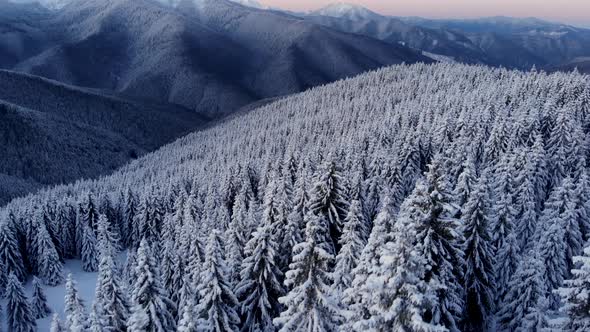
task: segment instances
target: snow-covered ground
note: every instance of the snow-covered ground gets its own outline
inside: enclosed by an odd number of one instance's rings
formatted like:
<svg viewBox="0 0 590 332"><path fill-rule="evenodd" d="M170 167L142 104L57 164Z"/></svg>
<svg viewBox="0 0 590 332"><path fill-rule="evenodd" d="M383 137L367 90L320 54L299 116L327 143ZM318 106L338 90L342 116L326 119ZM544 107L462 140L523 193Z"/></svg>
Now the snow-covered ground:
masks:
<svg viewBox="0 0 590 332"><path fill-rule="evenodd" d="M95 286L98 274L95 272L91 273L82 271L81 260L67 260L64 266L64 277L71 273L74 279L77 283L80 297L83 299L87 309L89 308L94 299L95 293ZM50 329L51 321L54 313L59 313L60 319L64 320L64 310L65 283L55 287L42 286L47 297L49 306L53 312L46 318L37 320L37 324L38 332L48 332ZM0 320L2 327L1 331L6 331L6 299L0 300L3 311ZM30 278L25 286L26 294L30 300L32 293L32 278ZM119 256L119 261L124 262L126 258L126 252L122 252Z"/></svg>

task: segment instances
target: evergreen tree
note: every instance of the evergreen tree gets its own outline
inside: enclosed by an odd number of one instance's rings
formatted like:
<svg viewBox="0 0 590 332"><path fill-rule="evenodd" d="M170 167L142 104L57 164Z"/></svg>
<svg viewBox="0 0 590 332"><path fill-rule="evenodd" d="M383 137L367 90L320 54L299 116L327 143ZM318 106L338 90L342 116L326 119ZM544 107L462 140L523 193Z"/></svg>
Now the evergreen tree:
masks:
<svg viewBox="0 0 590 332"><path fill-rule="evenodd" d="M507 331L532 331L535 329L527 329L527 325L531 325L538 319L533 319L537 308L545 303L546 286L544 278L544 266L535 253L531 250L527 255L523 263L519 265L512 277L507 287L507 293L503 298L498 313L498 319L501 329Z"/></svg>
<svg viewBox="0 0 590 332"><path fill-rule="evenodd" d="M131 313L127 324L127 328L129 332L142 331L156 331L161 332L174 330L176 326L173 314L175 310L175 306L169 298L161 282L160 276L160 272L153 253L145 237L141 242L137 254L136 279L133 286L132 295L132 302Z"/></svg>
<svg viewBox="0 0 590 332"><path fill-rule="evenodd" d="M336 258L335 270L333 275L334 281L332 287L337 293L341 293L352 285L353 271L358 264L362 251L366 244L366 238L364 237L367 232L362 209L361 202L356 199L351 202L348 214L344 221L344 226L342 235L339 240L342 245L342 247Z"/></svg>
<svg viewBox="0 0 590 332"><path fill-rule="evenodd" d="M56 313L55 313L52 318L50 329L50 332L66 332L66 330L62 324L61 320L59 319L59 315Z"/></svg>
<svg viewBox="0 0 590 332"><path fill-rule="evenodd" d="M276 251L277 246L272 236L272 229L270 224L262 224L253 235L246 247L246 258L243 263L241 274L241 281L236 287L235 292L240 304L243 326L242 331L274 331L273 319L279 316L281 307L278 300L285 293L281 283L282 275L275 262Z"/></svg>
<svg viewBox="0 0 590 332"><path fill-rule="evenodd" d="M489 214L487 180L485 174L474 189L464 211L461 219L464 229L465 244L464 245L466 266L464 279L466 296L463 330L468 331L487 331L489 317L494 308L494 270L493 249L489 226Z"/></svg>
<svg viewBox="0 0 590 332"><path fill-rule="evenodd" d="M180 315L180 319L178 323L177 332L198 332L197 318L195 314L194 315L196 308L195 302L193 298L188 298L185 304L181 307L179 311Z"/></svg>
<svg viewBox="0 0 590 332"><path fill-rule="evenodd" d="M6 289L7 309L6 307L7 316L6 320L9 331L20 332L32 332L36 331L37 327L34 315L30 307L22 286L15 274L11 273L8 277Z"/></svg>
<svg viewBox="0 0 590 332"><path fill-rule="evenodd" d="M345 180L342 173L330 156L327 161L322 166L315 177L315 183L311 192L310 199L310 208L315 214L323 216L329 223L329 232L333 249L330 249L332 254L338 253L340 246L337 241L340 237L342 230L342 223L346 216L348 205L347 190L345 186Z"/></svg>
<svg viewBox="0 0 590 332"><path fill-rule="evenodd" d="M494 268L495 275L496 295L496 304L499 304L501 299L507 291L509 286L509 283L521 261L519 246L516 237L513 232L511 232L498 250L495 259L496 264Z"/></svg>
<svg viewBox="0 0 590 332"><path fill-rule="evenodd" d="M39 278L34 277L33 282L33 290L31 306L33 316L37 319L48 317L52 311L49 307L47 303L47 299L40 284Z"/></svg>
<svg viewBox="0 0 590 332"><path fill-rule="evenodd" d="M95 296L95 303L97 310L97 314L101 320L101 325L104 330L109 331L126 331L126 324L129 314L129 305L126 290L118 274L111 252L105 251L101 256L98 273Z"/></svg>
<svg viewBox="0 0 590 332"><path fill-rule="evenodd" d="M326 242L324 234L328 229L327 221L311 212L307 216L306 239L293 248L293 260L286 275L285 285L292 290L285 296L278 299L286 308L274 322L281 332L306 330L310 332L331 331L336 331L342 320L339 309L333 298L329 286L332 280L329 271L329 267L335 259L330 252L330 245Z"/></svg>
<svg viewBox="0 0 590 332"><path fill-rule="evenodd" d="M79 295L76 283L72 278L70 273L67 278L66 284L65 305L64 311L66 315L66 327L71 331L85 331L88 327L88 320L85 307L83 302Z"/></svg>
<svg viewBox="0 0 590 332"><path fill-rule="evenodd" d="M463 289L460 285L463 279L463 269L465 264L462 249L464 239L456 216L458 209L453 202L453 197L447 177L442 168L441 160L435 157L424 180L419 180L414 191L405 204L405 217L415 224L417 235L416 251L426 263L426 268L424 272L424 279L436 293L438 300L434 306L427 311L425 319L435 325L442 325L452 331L457 331L464 304Z"/></svg>
<svg viewBox="0 0 590 332"><path fill-rule="evenodd" d="M228 269L224 260L222 252L221 233L217 230L213 230L209 236L203 265L200 277L200 283L198 287L199 302L197 308L199 330L204 331L213 331L217 332L226 331L237 331L240 319L235 310L238 306L238 302L230 285L228 279Z"/></svg>
<svg viewBox="0 0 590 332"><path fill-rule="evenodd" d="M18 243L16 229L10 218L5 219L7 220L0 221L0 266L4 268L0 270L0 289L4 289L7 278L10 273L14 273L19 280L23 281L25 277L25 269L23 260ZM3 294L0 290L0 296ZM2 280L6 280L3 283Z"/></svg>
<svg viewBox="0 0 590 332"><path fill-rule="evenodd" d="M373 300L364 302L366 316L361 316L358 321L348 322L353 331L373 330L378 331L390 330L395 331L447 331L443 326L429 320L427 312L432 312L437 305L436 292L439 286L431 282L424 282L427 264L423 256L416 250L417 236L416 224L412 216L412 205L414 201L410 196L402 205L399 216L389 237L394 240L385 242L383 246L379 248L379 262L375 272L369 275L366 282L372 294Z"/></svg>
<svg viewBox="0 0 590 332"><path fill-rule="evenodd" d="M61 284L63 281L63 265L53 242L46 228L45 223L39 221L37 224L36 242L35 243L36 247L37 259L39 265L38 270L40 276L45 284L49 286L55 286ZM38 218L42 218L43 212L38 210L36 217Z"/></svg>
<svg viewBox="0 0 590 332"><path fill-rule="evenodd" d="M393 233L392 231L395 220L395 214L390 196L387 192L381 201L383 205L379 213L376 218L366 246L362 250L358 265L352 272L353 277L351 285L344 293L342 301L344 305L348 306L348 310L345 325L347 330L352 329L351 325L361 319L369 315L368 309L372 306L375 300L374 293L374 289L366 282L370 275L376 275L378 272L382 249L386 243L393 241L392 237Z"/></svg>
<svg viewBox="0 0 590 332"><path fill-rule="evenodd" d="M97 241L96 236L93 229L87 226L84 226L83 235L82 247L81 251L82 265L84 271L89 272L96 272L98 269L98 262L99 254L97 248Z"/></svg>
<svg viewBox="0 0 590 332"><path fill-rule="evenodd" d="M564 287L559 289L559 293L561 296L563 305L560 309L566 318L565 324L560 328L564 331L571 331L580 332L590 330L590 247L586 247L583 255L574 257L574 261L576 268L572 270L572 278L564 282Z"/></svg>

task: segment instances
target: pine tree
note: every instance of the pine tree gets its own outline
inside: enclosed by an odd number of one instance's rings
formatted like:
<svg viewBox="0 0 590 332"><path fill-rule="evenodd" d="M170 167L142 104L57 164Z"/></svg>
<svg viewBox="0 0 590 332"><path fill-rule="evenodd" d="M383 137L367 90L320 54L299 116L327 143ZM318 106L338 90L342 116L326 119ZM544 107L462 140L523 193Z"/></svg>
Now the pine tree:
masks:
<svg viewBox="0 0 590 332"><path fill-rule="evenodd" d="M498 320L502 329L508 331L529 331L525 325L530 325L536 309L545 302L546 287L544 277L544 266L535 253L532 250L518 267L512 277L507 287L507 292L503 298L499 307L498 315ZM529 315L529 319L524 319Z"/></svg>
<svg viewBox="0 0 590 332"><path fill-rule="evenodd" d="M498 178L494 184L494 195L495 201L492 219L494 223L491 223L492 244L494 249L497 250L504 245L507 237L514 229L515 219L517 212L515 208L514 183L514 168L515 160L509 155L505 155L496 168L495 175Z"/></svg>
<svg viewBox="0 0 590 332"><path fill-rule="evenodd" d="M22 281L25 277L25 269L23 260L17 240L17 235L15 226L11 220L11 217L3 221L0 221L0 266L4 268L0 272L0 289L4 289L5 283L1 281L7 279L9 273L14 273L17 278ZM3 294L0 290L0 296Z"/></svg>
<svg viewBox="0 0 590 332"><path fill-rule="evenodd" d="M131 313L127 324L127 328L129 332L142 331L156 331L161 332L174 330L176 326L173 314L175 310L175 306L169 298L161 282L159 269L152 251L145 237L141 242L137 254L136 279L133 286L132 295L132 302Z"/></svg>
<svg viewBox="0 0 590 332"><path fill-rule="evenodd" d="M93 229L84 225L82 247L81 254L83 270L87 272L96 272L98 269L98 259L99 254L97 248L97 241L96 236Z"/></svg>
<svg viewBox="0 0 590 332"><path fill-rule="evenodd" d="M126 291L117 271L111 252L105 251L101 256L98 273L95 296L95 304L98 312L97 313L101 319L102 328L107 331L126 331L126 323L129 316L129 304Z"/></svg>
<svg viewBox="0 0 590 332"><path fill-rule="evenodd" d="M49 307L47 303L47 299L40 284L39 278L34 277L33 282L33 291L32 298L31 307L33 315L36 319L44 318L49 316L52 311Z"/></svg>
<svg viewBox="0 0 590 332"><path fill-rule="evenodd" d="M342 173L330 156L327 161L322 166L315 178L315 183L311 192L310 199L310 210L316 214L324 217L329 223L329 232L331 239L333 249L330 249L332 254L338 253L340 246L338 243L342 230L342 223L346 216L349 204L345 184L345 180Z"/></svg>
<svg viewBox="0 0 590 332"><path fill-rule="evenodd" d="M423 256L416 250L417 236L416 224L412 217L412 210L413 198L408 198L402 205L399 216L389 236L393 240L385 242L380 249L378 267L368 277L366 282L372 294L373 300L362 304L368 314L355 321L349 323L353 331L371 330L376 331L415 331L419 332L432 331L447 331L443 326L430 321L427 312L435 307L437 303L437 286L432 282L424 282L427 264Z"/></svg>
<svg viewBox="0 0 590 332"><path fill-rule="evenodd" d="M238 302L235 296L228 279L228 270L222 254L221 232L217 230L213 230L209 236L203 265L200 277L200 283L198 287L199 302L197 308L199 330L204 331L213 331L217 332L226 331L237 331L240 319L235 310L238 306Z"/></svg>
<svg viewBox="0 0 590 332"><path fill-rule="evenodd" d="M472 157L465 159L462 165L462 170L457 180L457 183L454 189L455 203L460 207L464 207L468 200L470 196L473 189L477 184L475 162Z"/></svg>
<svg viewBox="0 0 590 332"><path fill-rule="evenodd" d="M496 295L496 304L499 304L501 299L505 294L509 285L510 280L514 274L521 261L520 250L516 237L513 232L511 232L498 250L495 258L496 264L494 268L495 275Z"/></svg>
<svg viewBox="0 0 590 332"><path fill-rule="evenodd" d="M66 327L71 331L85 331L88 327L88 319L85 307L83 302L79 295L76 283L73 279L70 273L67 278L66 284L65 305L64 311L66 315Z"/></svg>
<svg viewBox="0 0 590 332"><path fill-rule="evenodd" d="M520 248L523 249L528 246L536 231L537 227L538 208L536 183L534 175L533 160L528 160L517 176L516 181L518 185L516 189L516 199L519 209L516 218L517 221L515 230L518 243Z"/></svg>
<svg viewBox="0 0 590 332"><path fill-rule="evenodd" d="M379 213L375 219L374 226L370 234L367 244L362 250L358 265L352 272L353 279L350 287L344 291L342 300L343 304L348 307L345 325L347 330L352 329L352 324L369 315L368 309L373 305L375 300L373 287L366 282L370 275L376 275L379 271L379 263L381 258L382 250L386 243L393 241L392 237L393 233L393 226L396 218L389 193L386 192L385 196L381 200L383 205Z"/></svg>
<svg viewBox="0 0 590 332"><path fill-rule="evenodd" d="M361 202L357 199L351 202L348 214L344 221L344 226L342 235L339 240L342 245L342 247L336 258L335 270L333 275L334 281L332 287L336 292L341 293L352 285L353 271L358 264L362 251L366 244L365 234L367 233L366 226L364 219L364 214L362 210Z"/></svg>
<svg viewBox="0 0 590 332"><path fill-rule="evenodd" d="M494 308L494 298L493 249L489 226L489 214L487 180L485 174L474 189L462 215L461 221L464 226L465 245L464 243L466 267L464 279L466 293L464 331L478 331L487 330L489 317Z"/></svg>
<svg viewBox="0 0 590 332"><path fill-rule="evenodd" d="M194 313L196 309L194 308L196 307L195 302L193 298L188 298L185 305L183 305L179 311L180 315L180 319L178 323L177 332L198 332L197 318Z"/></svg>
<svg viewBox="0 0 590 332"><path fill-rule="evenodd" d="M279 302L287 308L274 320L274 324L279 327L281 332L306 330L310 332L331 331L336 331L342 320L339 309L333 298L329 286L331 282L329 267L335 258L330 253L330 245L326 242L324 234L328 229L327 221L311 212L307 216L306 239L293 248L293 260L286 275L285 285L292 289L286 296L279 298Z"/></svg>
<svg viewBox="0 0 590 332"><path fill-rule="evenodd" d="M559 293L561 296L563 305L560 309L566 318L565 324L561 327L563 331L573 331L580 332L590 330L590 247L586 247L584 251L583 255L574 257L574 261L576 268L572 270L572 278L564 282L564 287L559 289Z"/></svg>
<svg viewBox="0 0 590 332"><path fill-rule="evenodd" d="M426 268L424 272L424 281L430 284L435 291L438 298L436 305L428 309L426 315L429 322L436 325L442 325L452 331L457 331L464 304L463 290L460 285L463 279L463 269L465 264L461 247L464 241L457 217L458 208L453 202L453 196L450 190L451 186L442 167L442 160L435 157L424 180L419 180L414 191L405 204L405 217L415 224L417 235L417 244L416 249L421 257L426 263Z"/></svg>
<svg viewBox="0 0 590 332"><path fill-rule="evenodd" d="M59 319L59 315L56 313L55 313L52 318L50 329L50 332L66 332L66 330L62 324L61 320Z"/></svg>
<svg viewBox="0 0 590 332"><path fill-rule="evenodd" d="M46 228L45 223L40 221L43 215L43 211L38 211L36 215L37 221L36 246L37 260L39 264L38 269L39 274L45 284L49 286L55 286L60 284L64 281L63 274L63 265L53 242Z"/></svg>
<svg viewBox="0 0 590 332"><path fill-rule="evenodd" d="M20 332L34 332L37 328L35 318L32 312L22 286L15 274L11 273L8 277L6 289L7 309L6 307L7 316L6 320L9 331Z"/></svg>
<svg viewBox="0 0 590 332"><path fill-rule="evenodd" d="M243 326L242 331L248 331L252 332L259 331L274 331L273 321L280 313L281 307L278 300L285 293L281 283L282 273L278 268L275 261L277 245L272 236L272 227L268 224L262 224L252 236L246 247L246 258L242 264L241 279L240 283L236 287L235 292L240 304Z"/></svg>

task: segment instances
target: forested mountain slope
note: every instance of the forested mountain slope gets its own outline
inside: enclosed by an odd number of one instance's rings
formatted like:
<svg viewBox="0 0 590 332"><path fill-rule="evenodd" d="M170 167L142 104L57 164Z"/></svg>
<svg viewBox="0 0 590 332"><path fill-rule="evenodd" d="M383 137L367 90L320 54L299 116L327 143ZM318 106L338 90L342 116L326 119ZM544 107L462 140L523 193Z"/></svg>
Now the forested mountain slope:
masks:
<svg viewBox="0 0 590 332"><path fill-rule="evenodd" d="M321 326L325 330L409 330L464 331L526 330L547 327L574 331L588 322L587 299L590 250L582 251L590 235L590 187L587 140L590 127L590 82L586 75L558 73L524 72L446 64L429 65L394 66L285 98L181 139L126 166L107 178L61 186L13 202L1 211L3 232L0 236L0 280L9 286L8 298L18 298L19 278L36 273L48 287L64 282L61 258L78 258L86 271L99 271L96 299L92 307L81 305L72 280L67 283L66 310L54 321L72 327L150 330L160 325L166 330L221 326L226 332L257 327L289 331ZM113 254L128 247L128 260L121 275L113 262Z"/></svg>
<svg viewBox="0 0 590 332"><path fill-rule="evenodd" d="M206 122L206 118L192 111L171 105L160 105L126 100L118 97L101 95L99 91L91 91L69 86L42 78L14 72L0 70L0 92L2 155L0 159L0 203L4 203L10 198L30 192L39 187L51 184L68 183L78 179L107 174L136 158L198 128Z"/></svg>
<svg viewBox="0 0 590 332"><path fill-rule="evenodd" d="M16 21L10 16L0 15L0 25L5 26L14 47L0 48L0 67L30 73L78 86L106 89L157 101L177 104L211 115L224 115L256 100L299 92L309 88L383 66L405 62L429 61L429 59L401 45L391 45L377 40L330 30L289 15L247 7L225 0L171 1L145 0L72 0L59 10L51 11L29 5L4 5L21 18ZM12 51L20 44L21 52Z"/></svg>

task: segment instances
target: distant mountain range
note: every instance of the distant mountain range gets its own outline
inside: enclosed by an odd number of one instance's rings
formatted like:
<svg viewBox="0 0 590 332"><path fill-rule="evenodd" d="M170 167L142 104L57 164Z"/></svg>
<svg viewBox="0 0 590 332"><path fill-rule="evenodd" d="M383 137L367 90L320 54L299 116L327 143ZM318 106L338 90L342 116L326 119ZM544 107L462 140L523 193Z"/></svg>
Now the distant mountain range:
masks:
<svg viewBox="0 0 590 332"><path fill-rule="evenodd" d="M105 89L152 100L177 104L212 116L230 113L242 106L260 99L290 94L379 67L404 62L429 61L423 55L399 44L394 45L362 36L343 33L281 13L259 10L224 0L161 0L164 4L151 0L73 0L55 12L34 4L18 5L4 3L0 9L0 23L4 31L3 54L0 58L0 67L42 76L77 86Z"/></svg>
<svg viewBox="0 0 590 332"><path fill-rule="evenodd" d="M306 20L342 31L365 35L394 44L402 44L421 51L437 60L443 59L469 63L475 63L527 70L534 66L547 69L559 67L579 57L590 56L590 30L567 25L548 22L533 18L520 19L501 17L465 20L434 20L419 18L408 18L390 17L378 14L360 6L340 3L328 6L319 10L300 15Z"/></svg>

